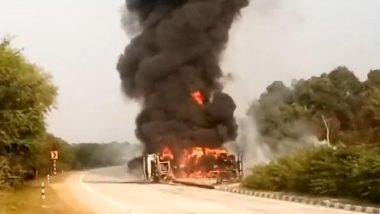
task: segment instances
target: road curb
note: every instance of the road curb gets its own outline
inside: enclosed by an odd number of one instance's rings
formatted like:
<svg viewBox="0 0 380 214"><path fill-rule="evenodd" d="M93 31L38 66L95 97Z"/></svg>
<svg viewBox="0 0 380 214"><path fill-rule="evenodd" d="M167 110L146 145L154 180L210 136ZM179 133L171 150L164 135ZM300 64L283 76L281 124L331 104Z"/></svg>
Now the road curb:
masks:
<svg viewBox="0 0 380 214"><path fill-rule="evenodd" d="M215 186L212 185L202 184L191 182L176 180L171 181L174 183L181 184L183 185L196 187L208 189L215 189Z"/></svg>
<svg viewBox="0 0 380 214"><path fill-rule="evenodd" d="M333 202L328 200L316 199L311 199L306 197L296 196L266 192L257 191L226 187L218 186L220 187L215 187L216 190L251 196L280 200L292 202L296 202L311 205L321 206L331 208L346 210L359 212L371 214L380 214L380 208L370 207L366 206L362 206L344 203L338 202Z"/></svg>

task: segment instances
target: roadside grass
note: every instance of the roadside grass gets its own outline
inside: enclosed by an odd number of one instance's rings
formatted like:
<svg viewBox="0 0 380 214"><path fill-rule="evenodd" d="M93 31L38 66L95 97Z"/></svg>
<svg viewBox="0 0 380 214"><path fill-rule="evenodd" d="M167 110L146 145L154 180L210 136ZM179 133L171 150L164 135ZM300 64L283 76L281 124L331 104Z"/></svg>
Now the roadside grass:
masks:
<svg viewBox="0 0 380 214"><path fill-rule="evenodd" d="M63 182L69 174L65 174L64 175L60 175L51 178L51 184L47 184L46 180L39 179L32 182L27 183L22 187L16 190L12 190L0 191L0 214L69 214L88 214L90 213L74 202L69 204L64 202L61 199L61 194L63 193L59 193L51 186ZM45 200L42 199L41 194L41 183L43 180L45 183L45 188L46 196Z"/></svg>

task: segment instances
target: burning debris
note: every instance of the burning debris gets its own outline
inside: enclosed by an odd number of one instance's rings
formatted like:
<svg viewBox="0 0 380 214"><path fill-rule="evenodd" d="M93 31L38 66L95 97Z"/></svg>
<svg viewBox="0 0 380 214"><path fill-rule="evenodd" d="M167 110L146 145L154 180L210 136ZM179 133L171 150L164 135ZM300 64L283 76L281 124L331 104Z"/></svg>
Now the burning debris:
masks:
<svg viewBox="0 0 380 214"><path fill-rule="evenodd" d="M216 162L215 153L219 157L225 154L221 148L224 142L235 140L237 133L237 124L234 117L234 113L236 106L232 98L222 91L223 87L219 80L224 76L219 66L219 55L223 50L228 39L228 31L235 17L243 7L248 6L248 0L126 0L126 6L129 12L137 15L142 32L132 40L120 57L117 66L122 83L122 88L128 97L142 101L142 109L136 120L136 136L145 146L145 154L160 153L162 158L168 158L175 162L174 166L179 166L185 165L190 168L202 169L202 174L204 168L213 169L207 164L211 159ZM138 162L142 162L141 158L130 162L129 167L136 167ZM195 172L191 169L185 169L191 173Z"/></svg>

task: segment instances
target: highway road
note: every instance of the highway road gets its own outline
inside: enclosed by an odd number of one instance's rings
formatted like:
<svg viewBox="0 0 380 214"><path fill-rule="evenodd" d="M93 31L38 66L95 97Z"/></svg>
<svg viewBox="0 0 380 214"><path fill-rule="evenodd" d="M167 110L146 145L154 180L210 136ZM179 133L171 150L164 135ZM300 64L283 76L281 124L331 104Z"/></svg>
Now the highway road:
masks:
<svg viewBox="0 0 380 214"><path fill-rule="evenodd" d="M66 182L68 189L80 203L89 208L93 213L100 214L194 214L229 214L233 213L240 214L283 214L287 213L296 214L354 214L354 212L288 202L254 197L219 191L176 185L150 184L143 184L140 180L126 174L125 168L121 167L112 167L75 174L68 178Z"/></svg>

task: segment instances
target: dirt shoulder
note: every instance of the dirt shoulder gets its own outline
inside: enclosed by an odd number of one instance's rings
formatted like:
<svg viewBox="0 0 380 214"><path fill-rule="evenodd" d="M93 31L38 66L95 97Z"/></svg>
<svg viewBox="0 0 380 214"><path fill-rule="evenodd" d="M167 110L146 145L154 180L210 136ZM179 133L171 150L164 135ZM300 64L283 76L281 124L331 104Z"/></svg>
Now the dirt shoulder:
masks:
<svg viewBox="0 0 380 214"><path fill-rule="evenodd" d="M50 183L45 180L41 179L30 182L21 188L13 191L0 191L0 214L37 214L35 213L44 214L68 214L66 213L75 214L90 214L91 212L84 207L78 202L74 198L68 190L65 181L70 176L70 172L65 174L52 177ZM41 182L45 183L46 197L44 201L41 196Z"/></svg>

